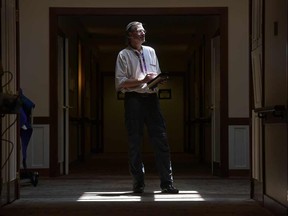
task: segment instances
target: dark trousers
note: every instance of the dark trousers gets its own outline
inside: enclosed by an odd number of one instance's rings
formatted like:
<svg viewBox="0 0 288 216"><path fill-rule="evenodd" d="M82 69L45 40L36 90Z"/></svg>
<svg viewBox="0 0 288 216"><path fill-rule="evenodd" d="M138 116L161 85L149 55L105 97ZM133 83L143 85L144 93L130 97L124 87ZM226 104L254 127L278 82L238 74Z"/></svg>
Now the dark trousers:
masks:
<svg viewBox="0 0 288 216"><path fill-rule="evenodd" d="M160 187L165 187L173 182L171 163L170 154L170 150L167 139L166 127L165 122L161 113L157 94L143 94L132 92L125 94L125 122L128 133L129 153L129 167L131 175L133 176L134 184L144 184L144 166L141 155L143 137L144 125L146 125L150 140L154 150L157 169L159 173L161 182Z"/></svg>

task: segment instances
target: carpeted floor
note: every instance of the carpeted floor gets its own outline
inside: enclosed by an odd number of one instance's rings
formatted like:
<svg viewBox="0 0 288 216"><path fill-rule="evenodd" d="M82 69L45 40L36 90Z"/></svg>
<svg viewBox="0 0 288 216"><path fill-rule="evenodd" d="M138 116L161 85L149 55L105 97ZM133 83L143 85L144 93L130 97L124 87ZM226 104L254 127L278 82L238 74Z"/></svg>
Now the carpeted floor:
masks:
<svg viewBox="0 0 288 216"><path fill-rule="evenodd" d="M181 192L176 195L169 195L161 194L159 190L159 180L157 175L153 169L153 165L149 166L150 160L148 162L145 193L140 195L131 193L131 186L132 182L126 168L124 168L127 164L123 158L115 157L113 155L108 157L104 156L98 156L88 162L74 165L70 175L53 178L45 178L40 176L38 185L34 188L28 180L21 180L21 198L11 204L1 208L0 215L5 216L19 215L24 216L40 216L44 215L63 216L79 215L122 216L158 216L171 215L180 216L184 215L207 216L272 216L272 214L250 198L250 184L248 178L234 178L224 179L213 177L209 174L209 169L205 171L205 167L197 166L193 169L191 169L192 164L181 162L176 162L174 175L175 185ZM187 173L187 169L192 172Z"/></svg>

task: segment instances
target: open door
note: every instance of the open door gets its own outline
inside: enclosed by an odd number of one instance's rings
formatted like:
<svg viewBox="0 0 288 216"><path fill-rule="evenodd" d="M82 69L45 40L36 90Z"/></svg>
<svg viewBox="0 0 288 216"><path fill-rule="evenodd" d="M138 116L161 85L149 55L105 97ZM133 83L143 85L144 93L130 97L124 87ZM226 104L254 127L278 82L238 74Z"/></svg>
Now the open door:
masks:
<svg viewBox="0 0 288 216"><path fill-rule="evenodd" d="M251 0L251 22L252 26L251 31L251 44L250 57L251 55L252 76L253 84L252 82L253 98L253 108L255 108L251 111L252 121L252 144L251 148L252 152L252 174L251 197L260 202L262 202L264 193L263 188L264 188L263 175L263 163L264 157L263 152L263 133L262 120L258 114L255 110L262 108L263 104L263 77L264 73L263 60L263 39L262 35L263 29L263 0Z"/></svg>
<svg viewBox="0 0 288 216"><path fill-rule="evenodd" d="M69 174L69 109L68 84L68 39L63 36L58 35L58 105L59 103L58 112L58 126L59 124L58 131L58 161L60 165L60 174L65 175Z"/></svg>
<svg viewBox="0 0 288 216"><path fill-rule="evenodd" d="M215 175L219 175L220 161L220 36L215 36L217 37L212 38L211 43L211 94L211 130L212 156L212 161L211 159L212 165L212 174Z"/></svg>

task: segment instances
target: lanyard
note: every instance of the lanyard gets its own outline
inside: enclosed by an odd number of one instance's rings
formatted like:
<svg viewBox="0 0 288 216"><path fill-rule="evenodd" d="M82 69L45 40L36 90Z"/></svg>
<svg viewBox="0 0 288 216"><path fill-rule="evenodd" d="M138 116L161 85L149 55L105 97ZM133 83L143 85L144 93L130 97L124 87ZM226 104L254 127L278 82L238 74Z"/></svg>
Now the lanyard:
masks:
<svg viewBox="0 0 288 216"><path fill-rule="evenodd" d="M140 53L137 51L135 51L135 55L136 54L138 58L140 63L141 71L142 72L144 73L145 72L146 74L147 70L146 64L143 52L141 53ZM143 60L143 65L142 63ZM144 68L143 66L144 64Z"/></svg>

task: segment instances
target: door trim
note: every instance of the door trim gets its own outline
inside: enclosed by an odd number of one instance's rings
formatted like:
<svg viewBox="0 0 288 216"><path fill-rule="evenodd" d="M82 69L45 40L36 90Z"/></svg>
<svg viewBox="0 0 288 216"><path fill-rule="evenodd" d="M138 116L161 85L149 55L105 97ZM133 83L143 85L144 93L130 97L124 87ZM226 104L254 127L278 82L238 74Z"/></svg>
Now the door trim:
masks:
<svg viewBox="0 0 288 216"><path fill-rule="evenodd" d="M58 90L55 86L55 81L57 84L57 32L58 28L57 26L58 16L65 15L117 15L121 16L126 15L183 15L220 15L220 20L221 48L220 52L221 58L220 64L221 72L220 76L221 82L221 86L220 95L222 104L220 113L221 117L220 133L221 149L221 173L220 175L224 177L229 175L228 154L228 7L192 7L190 8L115 8L50 8L49 14L50 18L49 26L50 30L50 51L49 55L50 59L50 84L49 82L50 89L49 106L51 123L50 140L50 176L55 176L59 175L59 166L57 158L58 153L57 142L58 138L57 111L58 104L57 99L57 94Z"/></svg>

